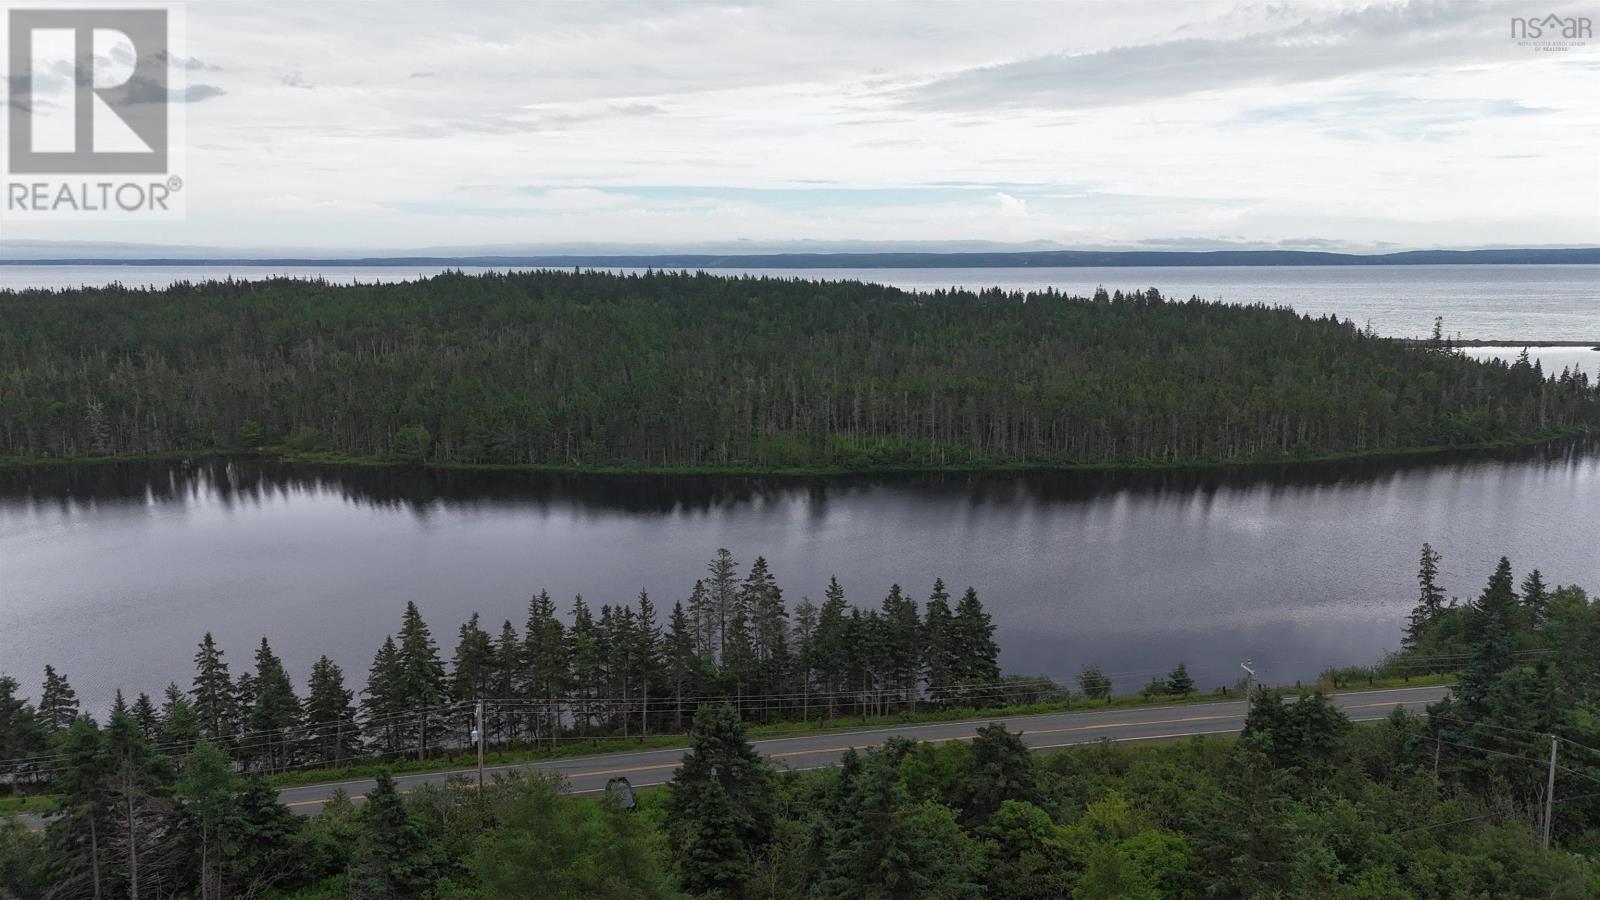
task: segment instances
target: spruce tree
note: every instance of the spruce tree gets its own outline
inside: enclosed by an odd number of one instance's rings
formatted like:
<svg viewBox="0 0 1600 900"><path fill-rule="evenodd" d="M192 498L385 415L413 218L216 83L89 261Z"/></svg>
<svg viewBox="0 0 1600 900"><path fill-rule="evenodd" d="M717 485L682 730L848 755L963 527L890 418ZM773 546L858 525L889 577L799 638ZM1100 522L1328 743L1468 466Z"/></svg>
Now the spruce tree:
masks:
<svg viewBox="0 0 1600 900"><path fill-rule="evenodd" d="M1169 673L1166 680L1166 690L1169 694L1181 697L1186 697L1196 689L1196 685L1187 672L1186 663L1180 662L1176 668Z"/></svg>
<svg viewBox="0 0 1600 900"><path fill-rule="evenodd" d="M474 701L487 697L494 677L494 644L492 636L480 627L478 613L474 612L466 623L461 626L458 633L458 640L451 663L450 696L455 701Z"/></svg>
<svg viewBox="0 0 1600 900"><path fill-rule="evenodd" d="M738 897L748 877L750 861L771 842L776 796L770 768L746 739L745 728L734 709L725 703L700 707L690 734L690 749L669 785L668 818L673 850L686 888L693 893L721 892Z"/></svg>
<svg viewBox="0 0 1600 900"><path fill-rule="evenodd" d="M499 636L492 649L492 668L489 691L492 697L501 700L511 700L521 696L524 661L524 649L522 640L509 620L504 620ZM486 712L486 727L492 734L514 740L518 732L519 712L515 708L509 709L494 703Z"/></svg>
<svg viewBox="0 0 1600 900"><path fill-rule="evenodd" d="M411 815L387 771L380 771L359 815L364 827L352 857L348 879L348 892L352 900L378 900L428 896L434 884L438 862L437 850L430 843L419 823Z"/></svg>
<svg viewBox="0 0 1600 900"><path fill-rule="evenodd" d="M129 898L172 894L172 879L179 848L169 824L172 811L170 796L171 773L164 757L159 756L142 736L127 709L114 710L109 718L103 741L106 768L102 799L112 828L107 840L121 871L122 882Z"/></svg>
<svg viewBox="0 0 1600 900"><path fill-rule="evenodd" d="M959 668L955 652L957 637L948 593L942 579L936 579L927 604L923 628L923 662L930 695L937 701L942 701L949 690L954 686Z"/></svg>
<svg viewBox="0 0 1600 900"><path fill-rule="evenodd" d="M1444 609L1445 593L1437 581L1441 557L1427 542L1422 547L1418 572L1419 598L1410 616L1402 642L1403 648L1412 649L1417 647L1427 629L1438 620Z"/></svg>
<svg viewBox="0 0 1600 900"><path fill-rule="evenodd" d="M999 680L998 647L993 637L995 629L974 588L968 587L958 604L954 618L954 628L956 635L958 679L960 683L970 685L991 684Z"/></svg>
<svg viewBox="0 0 1600 900"><path fill-rule="evenodd" d="M572 624L568 637L567 657L570 661L571 687L575 701L574 720L586 729L592 726L595 715L594 700L604 694L604 683L600 631L582 596L577 595L571 611Z"/></svg>
<svg viewBox="0 0 1600 900"><path fill-rule="evenodd" d="M803 597L795 607L791 641L794 662L793 685L802 695L801 717L804 721L810 719L810 694L815 689L817 665L816 639L818 608L808 597Z"/></svg>
<svg viewBox="0 0 1600 900"><path fill-rule="evenodd" d="M1524 618L1533 630L1543 630L1548 618L1548 609L1551 597L1549 590L1545 584L1541 573L1536 567L1526 577L1521 586L1521 601L1524 611Z"/></svg>
<svg viewBox="0 0 1600 900"><path fill-rule="evenodd" d="M850 682L851 649L848 640L850 613L843 590L836 577L830 577L824 601L819 610L815 642L815 654L819 685L827 697L829 719L837 715L840 694L853 686Z"/></svg>
<svg viewBox="0 0 1600 900"><path fill-rule="evenodd" d="M720 648L720 637L716 629L717 615L711 604L710 595L703 580L696 580L687 601L687 615L691 624L696 652L705 658L714 660Z"/></svg>
<svg viewBox="0 0 1600 900"><path fill-rule="evenodd" d="M921 645L922 629L915 601L904 593L898 584L894 584L883 601L881 618L884 627L883 666L889 677L889 686L907 706L914 702L924 656Z"/></svg>
<svg viewBox="0 0 1600 900"><path fill-rule="evenodd" d="M154 742L159 739L160 731L160 717L149 695L141 691L137 696L131 707L131 716L140 733L141 737L148 742Z"/></svg>
<svg viewBox="0 0 1600 900"><path fill-rule="evenodd" d="M430 741L440 728L440 707L446 699L446 680L444 667L428 628L414 602L408 602L399 634L397 661L400 693L409 709L418 758L425 758Z"/></svg>
<svg viewBox="0 0 1600 900"><path fill-rule="evenodd" d="M708 574L706 581L707 603L709 612L713 619L710 630L713 634L712 646L716 648L718 662L727 653L727 632L739 603L739 593L736 581L736 564L730 551L722 547L707 566Z"/></svg>
<svg viewBox="0 0 1600 900"><path fill-rule="evenodd" d="M305 723L309 740L308 752L322 765L338 766L358 755L360 750L360 731L353 702L353 692L346 688L342 669L325 655L312 665L305 705Z"/></svg>
<svg viewBox="0 0 1600 900"><path fill-rule="evenodd" d="M741 589L741 605L747 612L750 622L752 648L755 661L754 693L770 696L782 693L791 663L788 645L788 613L782 598L782 592L769 570L766 560L758 556L751 568Z"/></svg>
<svg viewBox="0 0 1600 900"><path fill-rule="evenodd" d="M529 615L524 636L524 691L530 699L543 705L542 727L553 746L560 724L560 699L566 692L570 678L569 650L564 627L556 615L554 605L547 592L542 591L530 600Z"/></svg>
<svg viewBox="0 0 1600 900"><path fill-rule="evenodd" d="M735 696L741 715L747 708L747 697L757 692L757 661L754 649L751 626L746 610L742 604L736 604L723 637L723 651L720 663L720 674L724 690Z"/></svg>
<svg viewBox="0 0 1600 900"><path fill-rule="evenodd" d="M188 697L175 682L170 682L164 693L164 700L159 713L160 727L158 742L169 746L175 752L184 752L201 738L200 722Z"/></svg>
<svg viewBox="0 0 1600 900"><path fill-rule="evenodd" d="M628 654L632 671L630 681L636 693L641 725L642 729L650 729L650 712L659 708L664 684L662 653L662 635L655 607L647 592L641 588L637 601L637 609L632 613L629 631L631 645Z"/></svg>
<svg viewBox="0 0 1600 900"><path fill-rule="evenodd" d="M1496 680L1515 664L1518 619L1520 614L1511 566L1507 558L1502 557L1480 596L1468 613L1467 636L1472 648L1472 655L1460 680L1456 694L1471 714L1481 715L1488 711L1489 695Z"/></svg>
<svg viewBox="0 0 1600 900"><path fill-rule="evenodd" d="M972 878L974 850L948 808L934 802L914 803L900 779L896 756L887 749L876 749L859 760L853 750L848 753L824 823L822 876L811 895L821 900L951 900L978 896L981 887Z"/></svg>
<svg viewBox="0 0 1600 900"><path fill-rule="evenodd" d="M26 698L18 695L19 686L15 679L0 674L0 760L17 759L37 754L44 749L46 737L45 729L41 726L36 711ZM4 769L0 769L0 778L8 774Z"/></svg>
<svg viewBox="0 0 1600 900"><path fill-rule="evenodd" d="M684 608L683 603L675 603L669 619L665 650L666 677L672 692L674 731L682 731L684 727L685 700L698 692L701 657L697 649L694 625Z"/></svg>
<svg viewBox="0 0 1600 900"><path fill-rule="evenodd" d="M293 761L294 751L291 740L300 723L301 709L291 681L280 660L272 651L264 636L256 652L256 671L253 681L255 692L248 719L250 738L241 745L246 757L264 761L267 771L274 772Z"/></svg>
<svg viewBox="0 0 1600 900"><path fill-rule="evenodd" d="M65 677L57 674L53 667L47 664L44 670L44 678L38 706L38 721L47 734L55 735L65 732L79 716L79 704L75 693Z"/></svg>
<svg viewBox="0 0 1600 900"><path fill-rule="evenodd" d="M195 658L196 674L191 691L195 715L200 724L201 734L208 740L224 749L231 747L238 726L234 684L230 678L223 651L216 645L211 634L207 631L201 642Z"/></svg>
<svg viewBox="0 0 1600 900"><path fill-rule="evenodd" d="M977 728L977 736L972 744L972 763L965 780L961 812L963 821L969 824L987 822L1006 800L1024 801L1042 806L1044 801L1039 789L1032 756L1018 733L1009 732L1002 724L993 723Z"/></svg>
<svg viewBox="0 0 1600 900"><path fill-rule="evenodd" d="M364 715L364 726L383 752L392 753L400 748L400 720L406 704L399 659L399 652L392 635L386 637L369 669L362 704Z"/></svg>

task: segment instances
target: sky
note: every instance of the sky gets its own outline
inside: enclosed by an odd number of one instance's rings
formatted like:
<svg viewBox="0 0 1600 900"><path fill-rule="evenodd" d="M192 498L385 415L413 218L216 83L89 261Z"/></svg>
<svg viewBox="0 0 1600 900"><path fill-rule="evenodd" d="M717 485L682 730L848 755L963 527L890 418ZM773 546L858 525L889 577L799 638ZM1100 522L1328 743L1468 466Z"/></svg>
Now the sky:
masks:
<svg viewBox="0 0 1600 900"><path fill-rule="evenodd" d="M180 69L186 215L182 221L31 223L0 216L0 255L36 240L363 252L420 248L549 249L972 247L991 242L1039 247L1199 249L1224 246L1369 251L1439 247L1600 245L1600 42L1552 53L1512 39L1511 16L1600 15L1597 3L1121 2L1013 4L733 3L189 3L184 9Z"/></svg>

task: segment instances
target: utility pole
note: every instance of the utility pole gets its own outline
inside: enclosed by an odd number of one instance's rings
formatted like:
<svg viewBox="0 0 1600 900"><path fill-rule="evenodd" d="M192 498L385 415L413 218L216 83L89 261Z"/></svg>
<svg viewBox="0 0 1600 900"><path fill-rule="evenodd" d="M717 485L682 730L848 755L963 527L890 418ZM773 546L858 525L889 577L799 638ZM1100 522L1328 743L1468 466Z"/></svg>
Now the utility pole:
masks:
<svg viewBox="0 0 1600 900"><path fill-rule="evenodd" d="M1550 762L1547 785L1547 793L1541 845L1543 850L1548 850L1550 846L1553 814L1553 805L1557 759L1557 750L1558 740L1554 734L1549 735L1551 741Z"/></svg>
<svg viewBox="0 0 1600 900"><path fill-rule="evenodd" d="M478 785L480 789L480 797L484 784L484 773L485 743L484 722L485 705L483 700L479 699L476 704L475 713L476 726L474 730L474 736L477 747L477 757Z"/></svg>

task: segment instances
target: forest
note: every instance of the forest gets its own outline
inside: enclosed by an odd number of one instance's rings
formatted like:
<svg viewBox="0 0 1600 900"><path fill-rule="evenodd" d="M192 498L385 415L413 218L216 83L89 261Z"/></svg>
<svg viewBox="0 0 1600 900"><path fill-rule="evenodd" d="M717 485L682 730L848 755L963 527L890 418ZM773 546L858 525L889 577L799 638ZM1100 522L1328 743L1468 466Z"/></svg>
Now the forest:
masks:
<svg viewBox="0 0 1600 900"><path fill-rule="evenodd" d="M1063 689L1042 678L1001 678L992 621L973 587L954 600L939 578L923 606L895 584L877 607L850 605L837 579L830 579L821 605L804 599L791 611L766 561L759 556L742 577L732 552L722 548L708 564L706 574L663 618L643 590L633 604L602 604L596 611L579 595L563 619L547 591L532 596L523 630L508 620L490 631L473 615L458 630L453 654L446 658L415 603L407 603L397 632L382 638L358 695L338 664L324 656L313 665L303 695L264 636L254 652L253 667L231 674L227 655L208 632L198 643L191 686L168 685L158 701L145 691L127 701L119 691L112 716L125 713L153 748L182 756L203 740L226 754L242 772L268 774L393 759L426 759L462 749L482 702L486 743L493 748L557 747L594 738L684 733L699 704L729 701L744 719L760 722L805 721L954 707L988 707L1058 695ZM24 793L52 786L61 774L62 743L85 717L66 675L46 666L37 704L24 705L16 679L0 672L0 775Z"/></svg>
<svg viewBox="0 0 1600 900"><path fill-rule="evenodd" d="M864 676L862 660L826 662L822 610L778 617L786 651L758 653L757 605L775 598L760 560L739 580L730 553L716 554L690 605L676 604L658 648L660 665L632 689L674 697L673 640L699 660L687 754L665 789L640 792L636 802L564 794L558 782L526 775L400 792L386 775L359 804L341 795L311 819L282 806L267 774L305 754L337 754L340 739L382 750L388 724L418 736L399 738L405 754L425 752L429 721L417 706L389 711L370 705L388 689L408 701L415 677L446 699L494 681L496 646L516 647L513 691L528 699L500 727L537 742L554 730L664 727L687 705L669 700L653 715L628 692L632 657L616 635L652 632L613 606L604 685L582 686L585 646L608 632L574 614L564 623L535 596L526 633L504 645L469 622L448 668L412 608L376 656L359 712L337 669L322 661L302 702L264 645L255 671L229 680L220 650L202 640L192 689L170 688L165 708L119 702L103 725L78 711L63 678L50 670L38 704L0 678L0 758L15 759L18 742L44 741L63 808L42 833L0 825L0 897L717 898L1594 897L1600 885L1600 606L1578 587L1546 585L1535 569L1518 583L1509 560L1501 560L1475 599L1447 600L1437 553L1425 545L1404 650L1385 664L1430 664L1459 676L1451 696L1418 716L1398 710L1377 724L1356 726L1320 692L1291 701L1268 687L1252 693L1243 734L1147 745L1095 744L1033 754L1002 725L980 727L974 740L921 743L899 739L848 753L840 765L816 772L791 772L755 753L746 729L764 716L795 715L796 682L815 688ZM972 591L954 606L938 587L922 609L894 588L879 610L859 611L830 590L831 617L880 634L869 681L846 688L854 703L888 707L994 683L992 629ZM547 706L541 666L561 671L557 714ZM317 728L312 720L324 703L353 727ZM541 633L565 647L557 667L538 651ZM275 710L294 711L292 730L262 729ZM741 703L776 688L780 703ZM788 680L761 682L763 672L789 672ZM716 591L731 592L725 618ZM1089 677L1085 692L1111 688Z"/></svg>
<svg viewBox="0 0 1600 900"><path fill-rule="evenodd" d="M408 283L342 286L308 280L184 283L167 288L0 291L0 459L19 461L247 452L446 465L483 464L622 469L860 470L878 468L1175 464L1256 461L1519 442L1593 430L1600 421L1600 389L1583 374L1545 372L1525 359L1509 365L1468 359L1443 340L1414 343L1378 338L1349 322L1297 315L1289 309L1164 299L1154 289L1074 298L1055 293L939 291L919 294L867 283L661 272L625 275L596 272L536 271L470 276L454 272Z"/></svg>

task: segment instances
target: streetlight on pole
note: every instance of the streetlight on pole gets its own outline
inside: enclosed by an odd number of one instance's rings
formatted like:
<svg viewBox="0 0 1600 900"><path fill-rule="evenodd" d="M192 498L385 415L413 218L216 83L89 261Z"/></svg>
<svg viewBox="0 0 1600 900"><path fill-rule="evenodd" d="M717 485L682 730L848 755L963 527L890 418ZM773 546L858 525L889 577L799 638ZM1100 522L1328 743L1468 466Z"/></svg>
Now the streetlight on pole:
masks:
<svg viewBox="0 0 1600 900"><path fill-rule="evenodd" d="M1253 659L1249 658L1240 663L1240 668L1247 672L1244 695L1247 701L1250 696L1250 690L1251 682L1256 673L1252 666Z"/></svg>

